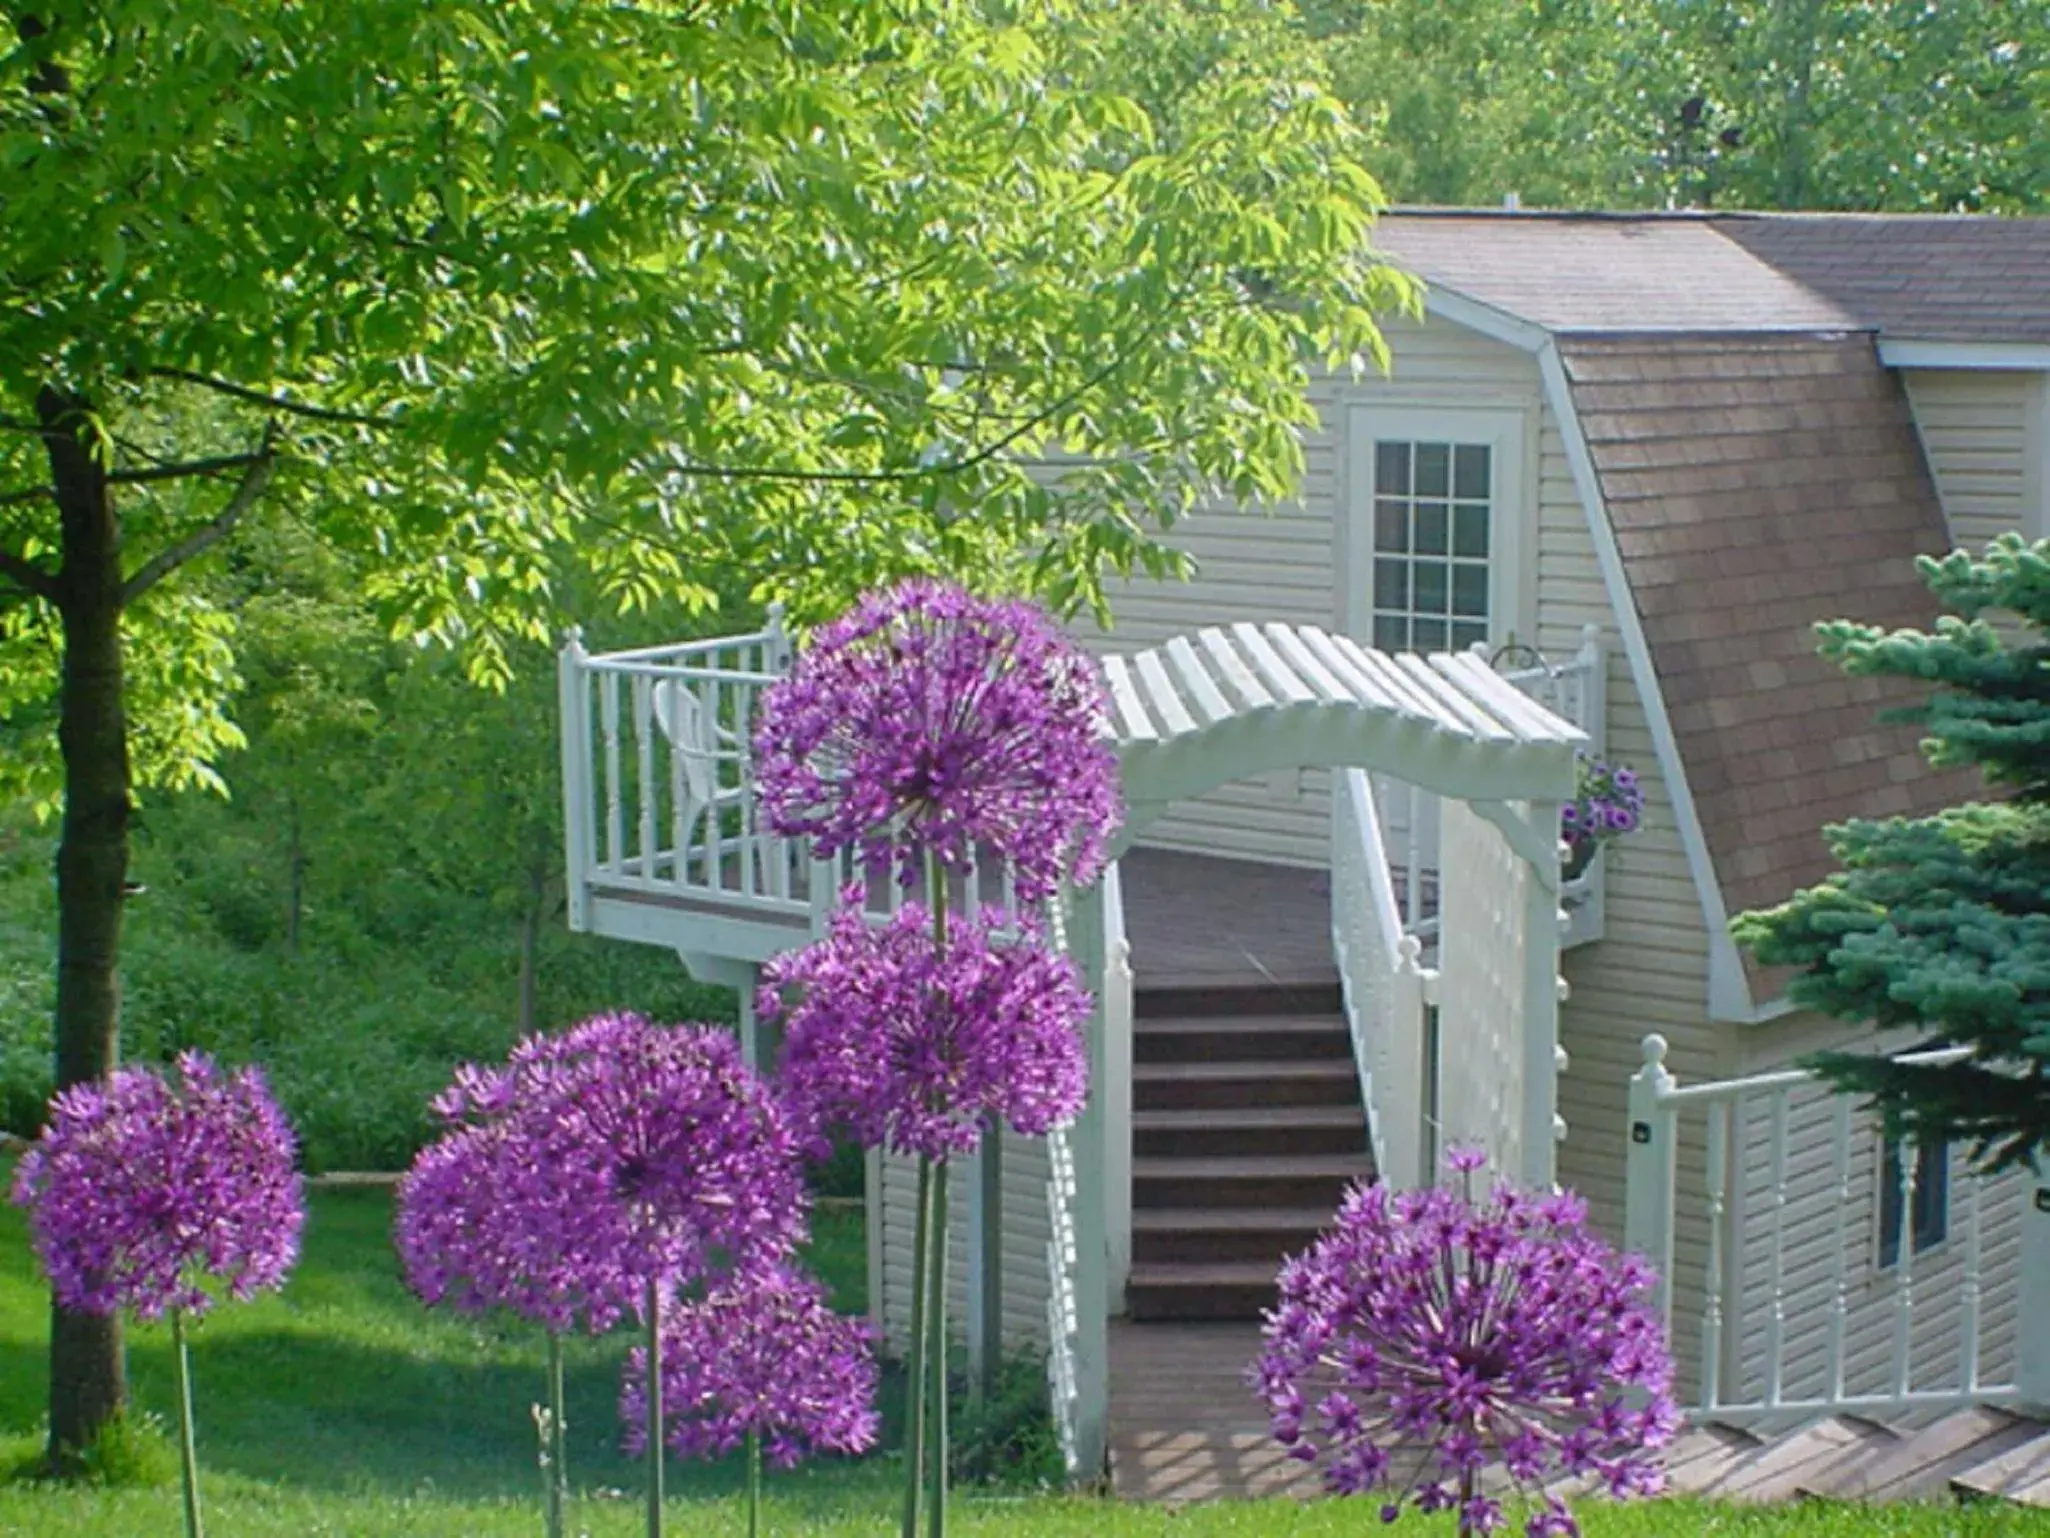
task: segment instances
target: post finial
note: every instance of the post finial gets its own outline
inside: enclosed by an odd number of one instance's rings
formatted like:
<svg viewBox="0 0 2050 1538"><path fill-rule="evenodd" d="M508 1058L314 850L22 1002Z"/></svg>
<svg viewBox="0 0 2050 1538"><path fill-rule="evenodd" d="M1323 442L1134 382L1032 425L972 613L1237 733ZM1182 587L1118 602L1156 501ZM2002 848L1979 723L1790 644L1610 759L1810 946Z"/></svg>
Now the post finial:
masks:
<svg viewBox="0 0 2050 1538"><path fill-rule="evenodd" d="M1652 1033L1644 1037L1642 1043L1643 1056L1646 1066L1662 1069L1669 1049L1669 1043L1662 1034Z"/></svg>

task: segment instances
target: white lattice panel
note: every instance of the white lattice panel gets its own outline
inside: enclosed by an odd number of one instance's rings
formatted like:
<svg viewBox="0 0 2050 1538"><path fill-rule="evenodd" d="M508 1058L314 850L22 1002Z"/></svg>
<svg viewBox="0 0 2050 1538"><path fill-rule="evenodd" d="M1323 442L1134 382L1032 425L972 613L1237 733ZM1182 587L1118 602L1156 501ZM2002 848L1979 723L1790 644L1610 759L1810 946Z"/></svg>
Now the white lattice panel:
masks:
<svg viewBox="0 0 2050 1538"><path fill-rule="evenodd" d="M1551 1130L1524 1128L1526 1036L1526 914L1532 871L1499 830L1462 803L1447 800L1442 809L1438 1058L1438 1147L1469 1143L1486 1149L1492 1174L1514 1176L1523 1169L1525 1139Z"/></svg>

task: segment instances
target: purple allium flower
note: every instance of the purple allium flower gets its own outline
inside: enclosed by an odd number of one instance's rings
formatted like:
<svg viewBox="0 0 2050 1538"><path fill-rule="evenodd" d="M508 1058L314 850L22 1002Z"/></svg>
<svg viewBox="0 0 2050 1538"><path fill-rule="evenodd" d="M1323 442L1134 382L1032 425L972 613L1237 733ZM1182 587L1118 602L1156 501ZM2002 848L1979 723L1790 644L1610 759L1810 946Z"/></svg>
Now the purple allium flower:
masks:
<svg viewBox="0 0 2050 1538"><path fill-rule="evenodd" d="M1107 839L1123 818L1116 760L1105 734L1106 699L1094 665L1032 604L981 599L939 582L913 581L864 597L846 616L817 632L787 677L765 691L755 745L761 802L768 824L779 834L810 839L821 858L853 846L869 864L895 861L900 881L909 886L928 851L950 869L964 870L977 849L1013 860L1019 897L1032 902L1052 895L1064 873L1085 886L1101 869Z"/></svg>
<svg viewBox="0 0 2050 1538"><path fill-rule="evenodd" d="M1443 1188L1394 1194L1384 1187L1357 1187L1345 1198L1335 1228L1282 1268L1278 1306L1266 1316L1266 1346L1249 1375L1271 1413L1277 1438L1309 1451L1333 1491L1387 1490L1392 1507L1411 1501L1422 1511L1458 1509L1461 1534L1492 1532L1506 1520L1494 1489L1482 1490L1483 1467L1499 1463L1514 1484L1532 1495L1563 1476L1583 1476L1613 1494L1656 1493L1664 1479L1656 1454L1678 1430L1662 1322L1647 1299L1652 1273L1638 1257L1620 1255L1587 1229L1585 1205L1569 1193L1536 1196L1499 1184L1485 1203ZM1564 1504L1548 1498L1525 1530L1536 1538L1575 1531ZM1304 1424L1302 1405L1316 1403L1315 1423Z"/></svg>
<svg viewBox="0 0 2050 1538"><path fill-rule="evenodd" d="M811 1452L859 1453L873 1446L880 1424L874 1405L877 1378L874 1331L868 1321L832 1312L819 1282L787 1263L724 1278L701 1297L667 1305L663 1320L663 1400L669 1446L682 1456L712 1458L737 1450L753 1433L770 1463L787 1468ZM629 1454L646 1451L646 1347L630 1352L619 1405Z"/></svg>
<svg viewBox="0 0 2050 1538"><path fill-rule="evenodd" d="M504 1306L559 1332L577 1323L600 1332L640 1306L649 1277L672 1287L695 1281L719 1266L772 1260L804 1236L806 1204L796 1137L781 1106L745 1064L729 1029L703 1025L658 1026L630 1013L595 1017L559 1035L532 1036L517 1044L504 1068L463 1067L434 1106L450 1131L420 1155L399 1188L396 1239L409 1283L424 1299L474 1311Z"/></svg>
<svg viewBox="0 0 2050 1538"><path fill-rule="evenodd" d="M781 1074L786 1100L814 1135L842 1125L862 1144L941 1159L975 1150L985 1129L1000 1119L1025 1136L1042 1135L1075 1116L1086 1092L1087 1066L1079 1028L1091 1005L1073 962L1028 932L1008 941L994 937L1002 916L995 910L952 920L943 955L936 949L929 913L909 902L888 923L871 926L853 906L842 906L826 939L767 964L757 1009L761 1018L786 1022Z"/></svg>
<svg viewBox="0 0 2050 1538"><path fill-rule="evenodd" d="M106 1082L75 1085L53 1098L49 1123L17 1167L11 1199L29 1210L32 1241L63 1307L104 1315L125 1309L149 1320L177 1308L197 1315L211 1308L210 1280L238 1301L281 1286L296 1260L305 1213L293 1133L256 1067L224 1073L204 1053L186 1052L175 1063L175 1082L145 1067L119 1068Z"/></svg>

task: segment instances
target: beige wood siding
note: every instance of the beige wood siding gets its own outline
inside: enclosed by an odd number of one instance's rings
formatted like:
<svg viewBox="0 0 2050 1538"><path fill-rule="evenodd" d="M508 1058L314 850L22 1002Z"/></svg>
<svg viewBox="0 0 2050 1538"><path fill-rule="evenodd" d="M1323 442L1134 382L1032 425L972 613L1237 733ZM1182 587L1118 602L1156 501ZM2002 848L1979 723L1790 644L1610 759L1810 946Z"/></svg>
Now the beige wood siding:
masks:
<svg viewBox="0 0 2050 1538"><path fill-rule="evenodd" d="M1004 1132L1004 1276L1002 1305L1005 1343L1012 1347L1040 1347L1046 1340L1048 1213L1046 1192L1047 1164L1045 1140L1023 1138ZM889 1351L902 1355L909 1335L917 1189L916 1165L912 1159L890 1156L880 1159L878 1200L871 1205L871 1221L879 1224L882 1239L880 1288L871 1301L871 1315L882 1323ZM973 1161L962 1161L954 1170L949 1185L949 1324L954 1337L961 1338L967 1317L967 1270L971 1185L979 1176Z"/></svg>
<svg viewBox="0 0 2050 1538"><path fill-rule="evenodd" d="M1841 1184L1835 1153L1836 1096L1816 1085L1789 1094L1786 1113L1785 1207L1776 1210L1773 1188L1774 1114L1768 1096L1747 1100L1736 1131L1730 1195L1735 1252L1724 1257L1730 1283L1724 1361L1730 1397L1756 1398L1765 1392L1775 1249L1779 1264L1783 1398L1810 1398L1829 1391L1829 1344L1840 1260L1844 1288L1846 1392L1880 1394L1891 1390L1899 1288L1910 1294L1909 1380L1918 1390L1960 1387L1968 1367L1961 1354L1965 1254L1975 1206L1981 1239L1979 1340L1973 1368L1980 1383L2012 1383L2015 1369L2020 1226L2030 1183L2014 1174L1984 1181L1968 1175L1960 1150L1951 1150L1949 1230L1944 1242L1911 1258L1906 1270L1879 1267L1877 1253L1881 1145L1877 1123L1856 1111ZM1803 1012L1749 1032L1741 1072L1748 1075L1786 1067L1805 1054L1834 1046L1870 1050L1881 1044L1866 1030ZM1914 1043L1903 1035L1882 1044L1896 1051Z"/></svg>
<svg viewBox="0 0 2050 1538"><path fill-rule="evenodd" d="M2032 539L2046 535L2041 443L2031 444L2032 433L2040 439L2042 376L2029 371L1909 369L1902 372L1919 433L1954 542L1976 550L2001 533L2018 532Z"/></svg>
<svg viewBox="0 0 2050 1538"><path fill-rule="evenodd" d="M1088 643L1101 650L1135 651L1208 624L1273 620L1344 630L1353 619L1346 587L1346 416L1359 404L1507 405L1536 410L1539 379L1528 355L1449 324L1396 321L1386 327L1394 358L1392 376L1361 379L1319 377L1310 390L1320 425L1305 435L1305 477L1297 499L1266 511L1224 503L1206 505L1178 525L1166 541L1196 559L1197 575L1187 584L1140 579L1112 587L1113 631L1086 631ZM1288 771L1229 785L1174 809L1139 841L1149 845L1291 865L1322 866L1328 861L1328 774Z"/></svg>
<svg viewBox="0 0 2050 1538"><path fill-rule="evenodd" d="M1546 406L1539 436L1536 561L1536 643L1549 656L1564 657L1578 645L1584 626L1600 626L1608 668L1605 754L1610 762L1632 766L1640 775L1647 803L1641 830L1604 851L1606 894L1604 939L1566 951L1561 965L1571 991L1560 1012L1560 1038L1569 1062L1559 1084L1559 1109L1568 1131L1558 1151L1558 1180L1587 1199L1595 1226L1615 1241L1622 1234L1629 1081L1642 1065L1642 1037L1656 1031L1669 1041L1668 1067L1685 1082L1728 1074L1737 1048L1733 1028L1708 1021L1708 936L1674 812L1673 790L1658 761L1643 701L1636 689L1556 417ZM1697 1342L1708 1232L1702 1213L1683 1210L1675 1232L1674 1294L1677 1344L1684 1354ZM1700 1126L1681 1124L1680 1179L1699 1181L1706 1155Z"/></svg>
<svg viewBox="0 0 2050 1538"><path fill-rule="evenodd" d="M1606 940L1568 952L1564 968L1573 992L1561 1012L1561 1037L1571 1060L1559 1091L1569 1135L1559 1151L1560 1179L1586 1196L1601 1229L1620 1237L1628 1081L1641 1063L1640 1038L1656 1030L1671 1042L1670 1066L1685 1079L1717 1078L1733 1070L1735 1029L1707 1021L1707 934L1642 703L1637 695L1557 421L1541 401L1539 372L1529 355L1444 322L1390 326L1395 371L1389 380L1321 381L1315 398L1325 426L1308 440L1309 476L1301 501L1265 519L1256 514L1208 508L1176 533L1174 542L1198 557L1203 573L1188 587L1137 582L1113 594L1116 630L1093 644L1131 650L1218 620L1278 618L1344 627L1352 620L1345 572L1345 409L1355 403L1421 403L1522 408L1529 414L1527 472L1536 482L1523 543L1525 571L1516 606L1533 621L1525 633L1553 658L1571 655L1588 624L1600 626L1609 663L1606 752L1644 776L1648 810L1643 832L1608 851ZM1287 863L1322 864L1328 857L1324 777L1289 775L1221 791L1168 817L1145 842ZM1676 1258L1681 1316L1698 1314L1707 1231L1698 1214L1680 1225ZM1682 1179L1698 1178L1705 1155L1698 1126L1684 1135Z"/></svg>

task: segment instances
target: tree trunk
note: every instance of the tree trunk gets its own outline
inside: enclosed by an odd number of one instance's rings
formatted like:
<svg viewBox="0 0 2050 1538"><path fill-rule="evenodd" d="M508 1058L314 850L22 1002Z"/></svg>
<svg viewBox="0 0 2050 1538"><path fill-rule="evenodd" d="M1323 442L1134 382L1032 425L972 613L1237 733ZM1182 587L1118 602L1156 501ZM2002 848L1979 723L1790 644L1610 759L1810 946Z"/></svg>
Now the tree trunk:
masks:
<svg viewBox="0 0 2050 1538"><path fill-rule="evenodd" d="M1788 75L1781 109L1779 157L1775 202L1781 210L1798 210L1804 207L1808 196L1812 142L1811 99L1821 20L1817 0L1785 0L1781 20L1781 62Z"/></svg>
<svg viewBox="0 0 2050 1538"><path fill-rule="evenodd" d="M130 787L124 711L119 531L104 469L78 434L88 403L46 385L36 402L60 513L62 553L59 607L64 637L59 734L65 777L65 801L57 863L59 914L55 1078L58 1088L105 1078L118 1060L119 946L128 858ZM53 1306L50 1365L50 1461L59 1471L73 1465L104 1422L120 1411L126 1393L119 1319L81 1315Z"/></svg>
<svg viewBox="0 0 2050 1538"><path fill-rule="evenodd" d="M308 859L303 848L301 818L296 796L288 791L289 886L287 936L288 953L298 955L303 907L304 879Z"/></svg>

